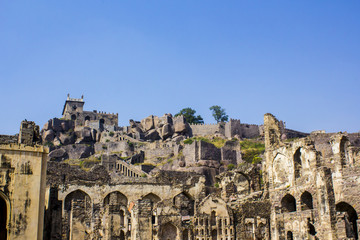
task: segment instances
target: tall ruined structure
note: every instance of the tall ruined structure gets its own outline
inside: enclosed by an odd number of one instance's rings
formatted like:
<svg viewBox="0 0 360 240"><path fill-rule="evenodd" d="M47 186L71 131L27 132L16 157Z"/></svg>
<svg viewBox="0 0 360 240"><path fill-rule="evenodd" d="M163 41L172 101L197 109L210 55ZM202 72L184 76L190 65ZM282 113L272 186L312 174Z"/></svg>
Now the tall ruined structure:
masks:
<svg viewBox="0 0 360 240"><path fill-rule="evenodd" d="M286 129L284 122L278 120L271 114L264 114L264 125L241 124L239 120L213 125L189 125L183 117L173 117L169 113L161 117L150 116L140 121L129 120L129 126L121 127L117 125L117 114L83 111L84 100L67 97L62 119L51 118L40 131L34 122L22 121L18 139L19 143L14 143L16 137L1 135L0 142L0 181L0 239L67 239L168 240L200 240L317 239L359 239L360 220L358 219L360 191L360 133L328 133L318 131L308 134Z"/></svg>
<svg viewBox="0 0 360 240"><path fill-rule="evenodd" d="M264 120L266 155L266 160L263 164L264 177L271 204L271 239L359 239L359 230L360 222L358 218L360 189L358 185L360 177L359 133L352 134L342 133L329 134L322 132L314 132L307 137L288 142L281 139L281 131L278 120L270 114L266 114Z"/></svg>

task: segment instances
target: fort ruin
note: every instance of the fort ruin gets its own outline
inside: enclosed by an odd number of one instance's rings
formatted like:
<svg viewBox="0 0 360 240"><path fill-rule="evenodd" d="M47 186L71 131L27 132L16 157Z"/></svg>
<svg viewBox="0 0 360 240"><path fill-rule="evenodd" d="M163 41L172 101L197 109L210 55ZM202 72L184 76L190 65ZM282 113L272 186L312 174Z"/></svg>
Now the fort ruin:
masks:
<svg viewBox="0 0 360 240"><path fill-rule="evenodd" d="M34 122L22 121L18 136L0 136L0 210L0 239L136 239L173 240L308 239L359 239L360 221L358 217L360 188L360 133L328 133L318 131L307 134L285 128L285 124L270 114L265 114L263 126L244 124L237 120L211 125L191 125L182 117L173 117L170 113L160 117L150 116L140 121L129 120L129 126L118 127L118 114L83 110L84 100L67 97L61 119L52 118L40 129Z"/></svg>

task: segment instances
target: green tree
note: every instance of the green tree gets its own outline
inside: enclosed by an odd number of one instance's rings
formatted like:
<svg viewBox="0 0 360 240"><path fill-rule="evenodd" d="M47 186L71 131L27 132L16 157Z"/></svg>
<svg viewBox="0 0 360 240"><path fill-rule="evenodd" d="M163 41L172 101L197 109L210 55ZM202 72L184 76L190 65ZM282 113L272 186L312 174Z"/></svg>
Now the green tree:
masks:
<svg viewBox="0 0 360 240"><path fill-rule="evenodd" d="M175 117L181 115L183 115L186 121L191 124L196 123L196 124L203 123L204 123L203 119L200 115L196 116L195 117L196 110L195 110L191 108L183 108L185 109L181 109L179 113L175 114Z"/></svg>
<svg viewBox="0 0 360 240"><path fill-rule="evenodd" d="M211 106L210 109L212 111L212 115L214 118L218 123L220 122L224 122L228 121L228 116L225 112L225 109L224 109L217 105L213 105L215 106Z"/></svg>

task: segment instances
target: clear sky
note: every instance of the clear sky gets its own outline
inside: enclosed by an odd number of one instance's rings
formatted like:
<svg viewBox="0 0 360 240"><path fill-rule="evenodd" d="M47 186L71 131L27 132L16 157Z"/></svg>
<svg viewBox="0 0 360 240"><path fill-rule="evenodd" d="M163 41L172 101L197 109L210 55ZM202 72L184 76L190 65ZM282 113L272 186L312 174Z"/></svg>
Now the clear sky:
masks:
<svg viewBox="0 0 360 240"><path fill-rule="evenodd" d="M84 95L85 109L119 113L119 126L128 125L128 119L140 120L152 114L161 116L165 113L177 113L181 108L192 107L203 117L206 123L214 123L209 107L213 105L221 105L231 118L241 119L244 123L263 124L263 114L269 112L286 122L288 128L309 132L322 129L331 132L343 131L356 132L360 130L359 92L360 88L360 0L335 1L290 0L228 0L224 1L201 0L35 0L0 0L0 105L1 109L0 134L16 134L22 119L33 120L42 127L47 120L54 117L60 117L67 94L79 98Z"/></svg>

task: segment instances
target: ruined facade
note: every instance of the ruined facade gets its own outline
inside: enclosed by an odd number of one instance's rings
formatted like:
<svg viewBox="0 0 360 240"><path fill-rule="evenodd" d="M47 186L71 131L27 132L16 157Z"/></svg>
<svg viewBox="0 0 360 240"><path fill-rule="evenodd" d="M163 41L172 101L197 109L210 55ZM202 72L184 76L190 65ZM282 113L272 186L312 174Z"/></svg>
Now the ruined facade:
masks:
<svg viewBox="0 0 360 240"><path fill-rule="evenodd" d="M169 240L207 240L310 239L359 239L360 220L358 219L360 190L358 186L360 179L360 133L328 133L318 131L308 134L286 129L285 124L270 114L265 114L263 126L252 125L246 126L235 120L223 125L222 130L207 138L192 137L195 131L202 137L201 131L210 133L220 125L206 129L206 125L191 126L181 117L173 118L170 113L160 117L150 116L140 121L130 121L130 127L117 127L117 115L107 116L83 111L84 100L67 98L63 113L63 119L50 119L41 130L31 121L22 121L17 143L13 143L16 137L4 136L0 148L0 239L66 239ZM241 141L247 134L259 139ZM256 151L257 146L266 151ZM248 128L245 136L243 127ZM103 126L99 125L103 118Z"/></svg>
<svg viewBox="0 0 360 240"><path fill-rule="evenodd" d="M278 120L270 114L266 114L264 118L266 153L266 161L262 164L271 203L271 239L359 239L359 223L358 217L359 207L359 188L360 176L359 133L351 134L344 133L328 134L320 132L314 133L307 137L290 142L282 141Z"/></svg>

